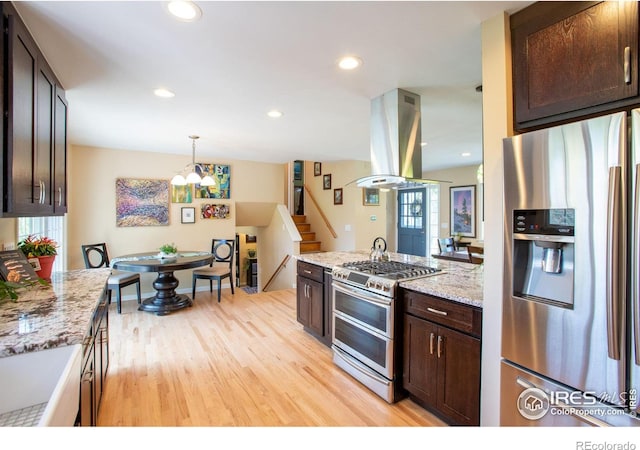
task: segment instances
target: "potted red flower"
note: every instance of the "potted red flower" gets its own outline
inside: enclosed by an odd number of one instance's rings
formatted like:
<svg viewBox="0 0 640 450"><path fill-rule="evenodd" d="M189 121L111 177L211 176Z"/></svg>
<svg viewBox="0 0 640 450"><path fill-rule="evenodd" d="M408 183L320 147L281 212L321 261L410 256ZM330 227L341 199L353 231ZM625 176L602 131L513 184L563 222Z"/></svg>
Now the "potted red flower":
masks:
<svg viewBox="0 0 640 450"><path fill-rule="evenodd" d="M30 235L18 243L18 248L24 253L27 258L34 266L37 276L45 280L50 281L52 266L57 254L58 243L49 237L37 237L34 235ZM36 261L31 261L32 259L36 259Z"/></svg>

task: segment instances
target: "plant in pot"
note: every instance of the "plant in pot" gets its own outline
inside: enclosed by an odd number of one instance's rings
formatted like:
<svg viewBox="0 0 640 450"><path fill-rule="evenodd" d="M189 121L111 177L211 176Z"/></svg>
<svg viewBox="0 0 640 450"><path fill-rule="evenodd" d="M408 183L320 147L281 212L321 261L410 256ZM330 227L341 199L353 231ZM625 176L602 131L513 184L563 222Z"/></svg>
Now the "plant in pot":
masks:
<svg viewBox="0 0 640 450"><path fill-rule="evenodd" d="M165 244L163 245L159 248L160 254L159 253L160 258L171 258L176 256L178 251L176 246L174 242L170 244Z"/></svg>
<svg viewBox="0 0 640 450"><path fill-rule="evenodd" d="M50 238L44 236L38 237L34 235L30 235L18 243L18 247L34 267L34 269L39 278L50 281L52 268L57 252L58 243Z"/></svg>

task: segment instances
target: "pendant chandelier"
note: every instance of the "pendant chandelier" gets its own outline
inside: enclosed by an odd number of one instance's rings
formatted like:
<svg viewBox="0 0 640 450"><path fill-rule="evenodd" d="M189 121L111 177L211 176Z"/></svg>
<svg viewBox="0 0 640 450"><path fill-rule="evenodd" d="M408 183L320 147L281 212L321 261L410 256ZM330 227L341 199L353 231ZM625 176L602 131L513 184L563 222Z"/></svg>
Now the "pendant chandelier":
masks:
<svg viewBox="0 0 640 450"><path fill-rule="evenodd" d="M171 183L173 185L183 186L189 184L199 184L202 186L211 186L215 185L215 182L211 176L207 175L203 178L198 174L196 168L199 168L201 173L205 173L201 165L195 163L195 143L199 136L195 135L190 135L189 137L192 141L192 162L185 167L181 172L188 172L186 179L180 172L172 178Z"/></svg>

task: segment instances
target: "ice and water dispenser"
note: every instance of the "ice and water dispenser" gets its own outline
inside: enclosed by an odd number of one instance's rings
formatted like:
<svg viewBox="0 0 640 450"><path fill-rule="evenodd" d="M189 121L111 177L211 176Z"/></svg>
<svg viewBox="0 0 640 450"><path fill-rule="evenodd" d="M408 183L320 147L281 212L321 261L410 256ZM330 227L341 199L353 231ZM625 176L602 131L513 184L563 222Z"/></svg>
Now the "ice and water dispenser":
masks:
<svg viewBox="0 0 640 450"><path fill-rule="evenodd" d="M513 215L513 296L553 304L569 308L573 308L574 286L574 233L575 209L539 209L537 210L514 210Z"/></svg>

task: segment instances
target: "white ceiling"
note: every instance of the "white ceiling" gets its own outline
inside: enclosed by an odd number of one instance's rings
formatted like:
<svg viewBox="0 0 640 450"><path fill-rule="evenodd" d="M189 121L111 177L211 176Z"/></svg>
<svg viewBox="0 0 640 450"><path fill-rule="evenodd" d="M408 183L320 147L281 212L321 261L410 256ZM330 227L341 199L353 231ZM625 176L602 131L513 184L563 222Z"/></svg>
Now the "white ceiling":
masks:
<svg viewBox="0 0 640 450"><path fill-rule="evenodd" d="M481 162L481 94L474 89L481 84L481 22L504 11L512 13L531 3L513 1L339 2L197 1L203 12L202 19L193 23L178 22L165 11L165 2L147 1L30 1L14 3L65 89L70 106L69 141L78 145L191 155L190 134L198 134L197 159L204 162L226 159L284 162L299 159L319 161L369 160L369 116L371 99L397 87L421 95L424 170ZM363 66L354 72L340 71L335 60L346 54L356 54L364 60ZM162 86L177 93L173 99L156 98L151 91ZM266 112L275 107L285 113L279 120L266 117Z"/></svg>

